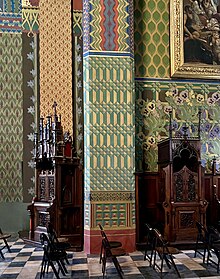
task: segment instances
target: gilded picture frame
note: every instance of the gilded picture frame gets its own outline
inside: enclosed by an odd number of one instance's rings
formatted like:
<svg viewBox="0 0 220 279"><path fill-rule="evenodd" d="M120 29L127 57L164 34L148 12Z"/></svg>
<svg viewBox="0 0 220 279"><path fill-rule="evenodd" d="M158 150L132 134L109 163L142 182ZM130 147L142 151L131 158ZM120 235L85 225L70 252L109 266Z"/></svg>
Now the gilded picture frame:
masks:
<svg viewBox="0 0 220 279"><path fill-rule="evenodd" d="M206 63L198 61L190 60L186 60L186 45L185 41L186 35L185 28L186 30L185 19L186 18L185 13L186 5L192 5L190 4L198 1L196 0L191 1L187 0L170 0L170 43L171 73L171 77L187 78L204 79L220 79L220 62L213 61L213 63ZM212 40L213 36L212 32L209 32L209 36L206 34L209 41L207 43L207 54L209 55L212 50L213 46ZM215 27L215 28L219 34L218 27L220 31L220 24ZM189 55L193 49L190 48L189 47ZM197 0L201 3L202 0Z"/></svg>

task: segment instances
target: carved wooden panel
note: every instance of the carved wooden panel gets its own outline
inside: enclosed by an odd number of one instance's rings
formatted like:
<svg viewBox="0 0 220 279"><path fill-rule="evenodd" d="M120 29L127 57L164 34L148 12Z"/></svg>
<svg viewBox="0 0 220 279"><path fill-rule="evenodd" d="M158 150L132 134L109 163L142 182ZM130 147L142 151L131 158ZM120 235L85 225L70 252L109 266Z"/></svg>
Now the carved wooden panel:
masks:
<svg viewBox="0 0 220 279"><path fill-rule="evenodd" d="M195 217L198 217L196 216L195 215L195 211L191 211L187 210L188 211L179 211L179 218L178 216L179 222L179 229L191 228L195 228Z"/></svg>
<svg viewBox="0 0 220 279"><path fill-rule="evenodd" d="M190 171L186 166L178 172L174 173L174 200L177 202L181 202L194 201L198 200L198 174Z"/></svg>

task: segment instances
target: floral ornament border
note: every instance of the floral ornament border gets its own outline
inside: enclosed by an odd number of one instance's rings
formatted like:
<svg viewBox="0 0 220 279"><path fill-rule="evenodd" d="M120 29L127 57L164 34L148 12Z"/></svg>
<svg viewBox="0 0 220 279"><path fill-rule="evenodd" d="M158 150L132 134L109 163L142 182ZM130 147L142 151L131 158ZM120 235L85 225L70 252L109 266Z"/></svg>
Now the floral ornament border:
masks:
<svg viewBox="0 0 220 279"><path fill-rule="evenodd" d="M77 138L76 145L76 149L77 155L80 159L80 162L82 166L83 164L83 95L82 91L83 93L82 87L83 89L82 69L82 43L77 35L75 38L75 55L76 59L75 60L76 72L75 76L76 82L76 129L76 140Z"/></svg>
<svg viewBox="0 0 220 279"><path fill-rule="evenodd" d="M157 171L157 161L158 151L157 146L158 142L167 137L169 133L169 115L172 110L172 131L174 136L181 136L184 132L184 127L188 126L188 136L194 136L198 135L198 112L201 108L202 114L200 131L202 147L201 148L201 164L205 167L206 171L210 171L213 158L216 158L217 171L219 170L220 160L220 112L219 108L220 102L220 91L218 87L216 92L207 94L206 90L201 90L201 92L194 91L190 88L181 91L180 92L176 86L171 86L171 88L164 93L159 94L164 94L163 101L159 100L152 100L147 98L146 100L140 99L137 100L137 105L143 118L142 129L137 135L137 140L142 142L143 156L143 171Z"/></svg>
<svg viewBox="0 0 220 279"><path fill-rule="evenodd" d="M30 44L32 50L31 52L27 54L27 59L31 60L33 65L33 67L30 72L32 76L31 80L27 81L27 86L31 88L33 93L30 97L30 99L33 105L29 107L28 107L27 111L30 116L31 118L32 116L32 122L30 126L32 132L27 135L29 142L30 140L33 144L33 148L31 151L31 158L32 158L28 163L28 167L34 170L35 169L34 152L34 133L37 132L37 40L36 36L32 36L33 39ZM28 189L28 194L32 196L32 198L35 194L35 174L33 170L33 176L31 178L31 185Z"/></svg>

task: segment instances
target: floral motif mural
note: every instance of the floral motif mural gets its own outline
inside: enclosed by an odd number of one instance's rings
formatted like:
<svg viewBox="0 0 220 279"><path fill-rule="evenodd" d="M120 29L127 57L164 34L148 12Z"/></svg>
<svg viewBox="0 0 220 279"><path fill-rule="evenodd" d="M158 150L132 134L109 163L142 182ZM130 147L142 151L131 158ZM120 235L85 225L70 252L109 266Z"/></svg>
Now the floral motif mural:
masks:
<svg viewBox="0 0 220 279"><path fill-rule="evenodd" d="M168 136L169 134L170 113L171 115L171 127L173 136L182 136L186 126L187 128L186 132L188 136L198 136L199 119L198 112L201 111L201 117L200 134L202 146L202 158L201 162L208 172L210 169L213 158L216 158L218 167L220 160L220 111L219 107L220 103L220 87L214 92L210 92L207 94L206 90L193 90L189 87L180 91L175 85L170 85L169 90L157 92L158 98L149 97L137 99L137 113L139 112L142 118L142 126L137 135L137 141L141 142L143 153L143 170L148 171L157 171L157 143Z"/></svg>

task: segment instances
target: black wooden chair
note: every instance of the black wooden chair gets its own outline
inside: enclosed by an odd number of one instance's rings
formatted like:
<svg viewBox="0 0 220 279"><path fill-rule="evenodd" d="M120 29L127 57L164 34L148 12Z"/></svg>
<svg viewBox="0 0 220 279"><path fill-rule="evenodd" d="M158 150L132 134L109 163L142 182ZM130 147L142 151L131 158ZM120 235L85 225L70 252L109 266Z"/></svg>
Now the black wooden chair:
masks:
<svg viewBox="0 0 220 279"><path fill-rule="evenodd" d="M104 230L104 229L100 223L99 226L102 238L105 238L107 240L110 247L111 248L117 248L122 246L122 243L119 241L112 241L108 240L108 239ZM100 256L100 262L99 260L100 264L102 260L103 248L103 242L101 245Z"/></svg>
<svg viewBox="0 0 220 279"><path fill-rule="evenodd" d="M179 250L177 248L169 246L168 243L163 237L160 232L156 229L154 229L155 237L155 243L154 254L153 267L156 271L157 268L160 272L160 276L162 279L163 275L164 262L165 262L170 270L172 267L173 266L179 278L181 278L180 274L177 268L172 255L180 253L179 252ZM159 259L159 263L156 258L158 255Z"/></svg>
<svg viewBox="0 0 220 279"><path fill-rule="evenodd" d="M196 240L195 249L194 257L196 257L197 254L200 254L203 258L203 263L205 263L206 253L209 253L209 243L208 245L209 239L208 232L205 226L200 223L201 222L196 221L197 232L197 236Z"/></svg>
<svg viewBox="0 0 220 279"><path fill-rule="evenodd" d="M57 234L51 222L49 222L47 228L47 233L50 241L53 246L54 250L56 250L61 251L66 253L66 261L69 265L68 256L66 252L66 251L71 248L71 244L66 240L68 239L59 239L57 236Z"/></svg>
<svg viewBox="0 0 220 279"><path fill-rule="evenodd" d="M208 227L207 229L208 233L208 243L207 248L208 252L207 257L207 265L211 263L216 265L217 267L217 273L219 273L220 261L220 234L218 230L216 228L212 227ZM214 254L216 257L216 259L214 261L212 255Z"/></svg>
<svg viewBox="0 0 220 279"><path fill-rule="evenodd" d="M64 275L65 276L68 272L65 266L64 260L66 259L66 252L54 250L54 247L50 241L48 237L45 233L40 234L40 238L44 253L41 265L41 269L40 278L44 277L46 271L48 273L49 266L51 267L57 279L60 279L59 273L61 270L62 275ZM56 264L59 267L57 268L56 269Z"/></svg>
<svg viewBox="0 0 220 279"><path fill-rule="evenodd" d="M3 249L7 248L8 252L12 253L11 252L11 250L9 245L7 241L9 237L10 239L11 235L12 234L3 233L0 227L0 242L2 239L4 243L3 246L0 247L0 254L3 259L5 259L4 255L2 251L3 251Z"/></svg>
<svg viewBox="0 0 220 279"><path fill-rule="evenodd" d="M110 243L107 238L106 235L103 237L102 238L102 257L101 261L102 263L102 267L103 279L104 279L106 270L106 264L108 259L112 260L113 263L120 277L121 278L123 279L123 272L117 258L118 257L126 255L126 251L121 247L113 248L111 248Z"/></svg>
<svg viewBox="0 0 220 279"><path fill-rule="evenodd" d="M153 228L147 223L145 224L146 234L146 240L144 256L144 260L149 260L150 266L152 265L152 262L154 250L155 238L155 234Z"/></svg>

